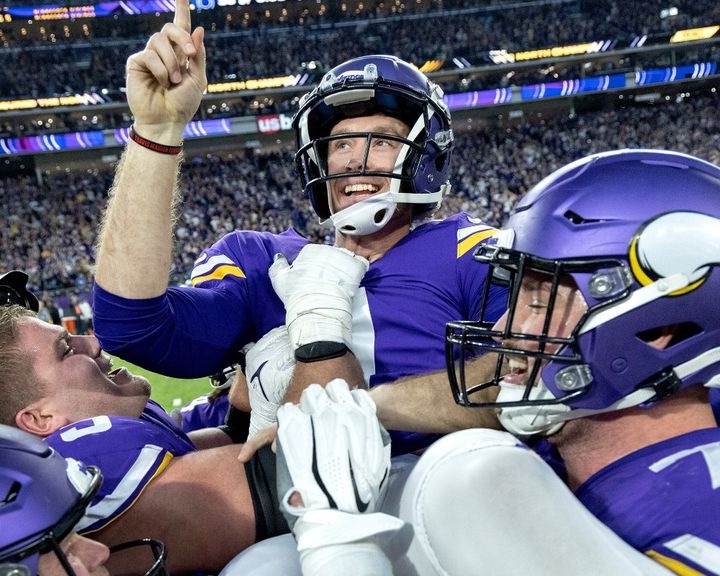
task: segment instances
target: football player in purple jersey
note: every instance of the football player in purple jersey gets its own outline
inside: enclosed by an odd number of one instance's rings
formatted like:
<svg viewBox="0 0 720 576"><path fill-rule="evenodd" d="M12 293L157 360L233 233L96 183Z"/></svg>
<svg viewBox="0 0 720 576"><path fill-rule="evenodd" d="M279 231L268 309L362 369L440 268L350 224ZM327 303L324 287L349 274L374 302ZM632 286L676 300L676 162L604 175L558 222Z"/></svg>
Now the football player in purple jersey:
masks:
<svg viewBox="0 0 720 576"><path fill-rule="evenodd" d="M150 383L124 368L114 369L93 336L77 336L36 318L32 311L18 305L0 306L0 390L0 421L42 438L61 455L101 469L104 481L75 527L79 532L112 546L143 536L166 542L169 567L172 572L217 571L232 557L253 542L288 529L278 510L274 476L274 455L269 451L247 466L237 460L238 449L223 431L216 429L214 435L202 434L205 445L215 446L200 450L161 407L149 399ZM142 560L128 550L116 562L132 571Z"/></svg>
<svg viewBox="0 0 720 576"><path fill-rule="evenodd" d="M42 441L16 428L0 425L0 494L4 495L0 509L0 574L8 576L80 576L107 575L112 563L110 553L133 549L149 550L154 558L149 569L138 569L137 573L149 576L166 576L164 546L160 542L147 539L128 542L112 550L103 544L80 535L75 531L102 482L102 475L98 468L85 465L73 459L65 459Z"/></svg>
<svg viewBox="0 0 720 576"><path fill-rule="evenodd" d="M451 434L431 445L406 479L391 486L380 511L402 518L413 529L410 544L400 548L384 537L395 574L720 574L720 435L709 400L709 391L720 386L720 168L686 154L655 150L623 150L592 155L567 165L544 179L520 201L505 228L474 254L478 261L491 266L493 281L509 288L508 310L499 321L453 322L447 326L448 372L453 394L459 405L495 411L506 432L474 428ZM326 485L327 471L299 458L287 458L291 479L283 504L287 511L293 493L317 504L294 511L301 519L307 508L325 513L358 512L356 504L337 505L338 498L357 489L374 472L357 469L363 460L349 447L336 461L351 460L353 470L342 487L318 499L314 488ZM300 525L301 557L305 576L314 576L344 569L343 555L365 556L366 565L373 565L373 535L388 531L387 521L358 535L361 553L352 553L352 537L335 538L336 552L320 539L305 536L309 524L317 529L315 515ZM344 441L354 447L368 432L345 416L347 402L329 398L310 410L306 432L320 448L323 441L312 430L334 420ZM559 450L567 470L564 482L520 440L544 435ZM467 361L479 352L497 360L494 375L484 380L465 372ZM294 454L302 434L282 435L283 425L297 426L297 419L286 424L280 412L279 454ZM307 569L316 550L324 567Z"/></svg>
<svg viewBox="0 0 720 576"><path fill-rule="evenodd" d="M178 0L174 22L150 38L145 50L129 57L127 69L128 102L134 116L134 126L116 176L99 243L94 294L95 331L106 350L154 371L185 377L209 375L229 362L231 354L286 323L296 359L305 363L340 357L350 350L359 360L365 386L373 387L409 375L441 369L444 365L444 325L454 318L477 319L476 295L485 284L487 268L472 261L472 249L492 235L495 229L464 213L439 221L428 220L447 191L453 138L448 110L441 89L411 65L393 56L378 55L355 58L327 71L319 85L302 100L293 124L298 146L296 161L301 183L320 219L335 231L335 246L310 244L293 229L280 233L233 231L201 253L192 272L192 287L168 287L172 239L172 224L184 129L199 106L206 83L203 29L191 29L188 1ZM426 446L437 436L412 432L415 427L425 430L447 415L453 429L479 424L477 413L457 410L450 398L429 407L422 398L412 397L414 422L394 435L393 449L402 453ZM493 290L492 311L498 318L504 309L504 290ZM302 389L291 386L287 398L297 400ZM260 388L264 375L261 370L254 381ZM292 280L284 282L288 268L292 268Z"/></svg>
<svg viewBox="0 0 720 576"><path fill-rule="evenodd" d="M218 427L225 424L229 405L229 394L231 386L236 378L236 373L239 367L235 365L231 365L210 377L212 391L195 398L178 409L174 409L169 413L176 421L184 432L188 433L206 428Z"/></svg>
<svg viewBox="0 0 720 576"><path fill-rule="evenodd" d="M0 425L0 492L3 498L0 508L0 521L3 527L0 533L0 573L21 576L58 576L67 574L86 575L108 575L105 564L109 556L109 549L103 544L78 535L74 529L101 483L102 477L98 469L85 467L78 462L64 459L45 444L30 435L11 427Z"/></svg>

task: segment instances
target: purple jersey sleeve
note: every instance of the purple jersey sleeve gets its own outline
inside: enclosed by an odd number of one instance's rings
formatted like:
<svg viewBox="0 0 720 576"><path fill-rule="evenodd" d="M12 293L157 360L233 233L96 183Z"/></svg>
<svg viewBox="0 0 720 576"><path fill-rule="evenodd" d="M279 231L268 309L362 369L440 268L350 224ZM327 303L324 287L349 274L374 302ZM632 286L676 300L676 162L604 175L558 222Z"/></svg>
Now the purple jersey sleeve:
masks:
<svg viewBox="0 0 720 576"><path fill-rule="evenodd" d="M615 462L595 474L578 489L576 495L590 511L632 546L678 574L720 574L720 429L712 428L690 433L646 447Z"/></svg>
<svg viewBox="0 0 720 576"><path fill-rule="evenodd" d="M192 273L192 287L170 287L163 296L147 299L127 299L111 294L95 283L93 294L94 324L95 332L105 350L149 370L176 377L187 378L206 376L231 363L238 349L284 322L284 308L272 289L267 273L275 253L284 253L291 262L307 241L291 229L281 234L238 232L230 233L200 255Z"/></svg>
<svg viewBox="0 0 720 576"><path fill-rule="evenodd" d="M168 415L157 405L150 402L140 418L113 416L100 416L74 423L59 430L47 438L47 442L60 454L100 468L103 475L102 485L77 528L82 533L94 532L103 528L130 508L147 485L165 469L173 457L179 456L195 450L193 444Z"/></svg>
<svg viewBox="0 0 720 576"><path fill-rule="evenodd" d="M182 430L186 433L193 431L211 427L216 427L224 424L226 415L229 407L229 394L226 393L211 400L208 394L196 398L181 408L180 413L182 425Z"/></svg>

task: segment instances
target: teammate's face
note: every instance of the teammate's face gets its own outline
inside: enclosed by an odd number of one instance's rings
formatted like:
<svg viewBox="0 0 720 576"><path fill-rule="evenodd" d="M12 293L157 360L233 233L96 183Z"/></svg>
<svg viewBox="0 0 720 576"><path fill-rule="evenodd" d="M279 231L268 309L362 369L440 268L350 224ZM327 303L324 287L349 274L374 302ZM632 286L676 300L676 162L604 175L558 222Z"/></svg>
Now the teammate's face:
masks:
<svg viewBox="0 0 720 576"><path fill-rule="evenodd" d="M70 565L77 576L105 576L109 574L108 570L104 566L109 556L109 550L107 546L101 543L73 533L62 541L60 546ZM66 572L53 552L40 555L38 566L39 576L66 576Z"/></svg>
<svg viewBox="0 0 720 576"><path fill-rule="evenodd" d="M526 274L521 284L511 331L538 336L542 335L546 320L551 296L551 278L547 275L535 272ZM561 280L558 286L547 336L568 337L587 310L587 304L570 277ZM525 356L508 355L509 373L504 376L505 383L524 385L533 367L533 359ZM502 343L520 350L538 350L539 343L533 341L517 339ZM508 311L497 322L495 329L503 330L507 324ZM560 344L546 344L545 353L552 353L559 348Z"/></svg>
<svg viewBox="0 0 720 576"><path fill-rule="evenodd" d="M390 178L365 176L357 176L330 180L331 196L335 213L372 195L389 190ZM332 175L358 171L362 169L368 143L367 138L341 138L329 141L328 158L328 173ZM399 137L406 137L409 131L408 126L398 119L377 114L369 116L345 119L336 124L332 130L330 135L340 135L355 132L374 132ZM366 171L392 172L402 145L399 141L377 136L370 141Z"/></svg>
<svg viewBox="0 0 720 576"><path fill-rule="evenodd" d="M18 325L17 347L27 356L44 398L49 399L58 413L72 422L100 415L115 415L137 417L145 406L150 395L150 385L144 378L133 375L124 368L113 370L111 360L103 354L97 339L93 336L76 336L59 327L29 317L21 319Z"/></svg>

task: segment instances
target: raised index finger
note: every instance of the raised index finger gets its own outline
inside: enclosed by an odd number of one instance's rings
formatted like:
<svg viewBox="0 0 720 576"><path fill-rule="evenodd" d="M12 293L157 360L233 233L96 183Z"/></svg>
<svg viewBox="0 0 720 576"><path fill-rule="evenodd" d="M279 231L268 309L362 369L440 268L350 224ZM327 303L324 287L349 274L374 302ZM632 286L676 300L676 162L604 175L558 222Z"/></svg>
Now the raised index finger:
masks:
<svg viewBox="0 0 720 576"><path fill-rule="evenodd" d="M191 32L191 26L190 9L189 0L176 0L175 7L175 13L173 23L189 33Z"/></svg>

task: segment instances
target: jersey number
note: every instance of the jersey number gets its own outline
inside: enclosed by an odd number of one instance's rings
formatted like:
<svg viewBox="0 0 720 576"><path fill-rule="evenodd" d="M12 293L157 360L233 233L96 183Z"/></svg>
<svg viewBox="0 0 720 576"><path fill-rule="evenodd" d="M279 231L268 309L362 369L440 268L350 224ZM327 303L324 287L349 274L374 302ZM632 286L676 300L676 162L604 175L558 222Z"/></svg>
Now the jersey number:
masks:
<svg viewBox="0 0 720 576"><path fill-rule="evenodd" d="M112 426L110 419L107 415L95 417L89 420L85 420L82 427L73 426L63 431L60 435L61 439L65 442L71 442L88 435L100 433L109 430Z"/></svg>
<svg viewBox="0 0 720 576"><path fill-rule="evenodd" d="M683 450L655 462L649 466L650 471L657 473L669 466L682 459L697 453L701 453L707 466L710 477L712 489L720 488L720 442L714 442L695 447L691 449Z"/></svg>

